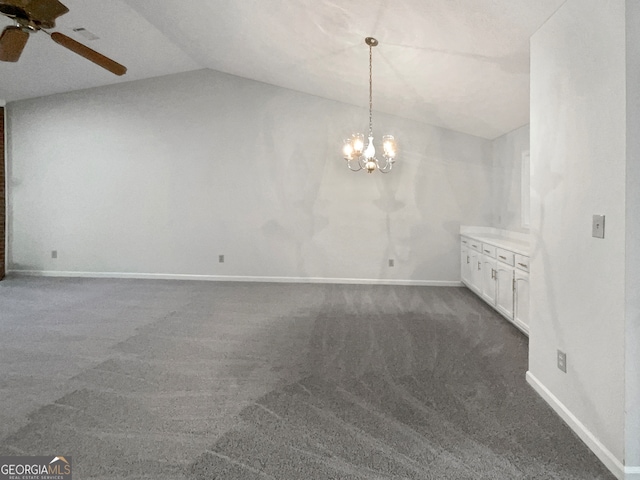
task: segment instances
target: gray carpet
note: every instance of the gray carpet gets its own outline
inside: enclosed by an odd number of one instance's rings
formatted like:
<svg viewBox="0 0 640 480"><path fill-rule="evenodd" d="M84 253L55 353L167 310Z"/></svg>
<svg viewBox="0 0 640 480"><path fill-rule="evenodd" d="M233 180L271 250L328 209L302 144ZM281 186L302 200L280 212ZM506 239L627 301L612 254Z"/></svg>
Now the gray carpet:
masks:
<svg viewBox="0 0 640 480"><path fill-rule="evenodd" d="M16 277L0 282L0 455L72 455L76 480L154 479L158 480L209 479L318 479L538 479L581 480L614 478L525 382L528 340L466 289L317 285L247 284L192 282L26 278Z"/></svg>

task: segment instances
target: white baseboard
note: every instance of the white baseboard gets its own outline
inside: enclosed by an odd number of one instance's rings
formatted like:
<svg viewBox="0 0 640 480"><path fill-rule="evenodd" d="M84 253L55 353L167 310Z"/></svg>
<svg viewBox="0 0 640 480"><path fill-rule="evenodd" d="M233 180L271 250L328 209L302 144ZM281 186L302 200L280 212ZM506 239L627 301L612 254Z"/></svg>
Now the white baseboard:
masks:
<svg viewBox="0 0 640 480"><path fill-rule="evenodd" d="M555 411L613 474L620 480L640 480L640 470L636 467L629 467L625 468L622 462L614 456L578 418L549 390L528 370L526 376L527 381L534 389Z"/></svg>
<svg viewBox="0 0 640 480"><path fill-rule="evenodd" d="M280 283L306 283L339 284L388 285L411 286L428 286L461 287L462 283L457 281L419 280L377 279L341 278L307 277L246 276L204 275L180 274L138 273L112 272L90 272L66 271L8 270L6 275L29 276L56 277L83 278L113 278L128 279L185 280L232 282L257 282Z"/></svg>
<svg viewBox="0 0 640 480"><path fill-rule="evenodd" d="M625 473L624 480L640 480L640 466L635 466L637 467L625 467L624 472Z"/></svg>

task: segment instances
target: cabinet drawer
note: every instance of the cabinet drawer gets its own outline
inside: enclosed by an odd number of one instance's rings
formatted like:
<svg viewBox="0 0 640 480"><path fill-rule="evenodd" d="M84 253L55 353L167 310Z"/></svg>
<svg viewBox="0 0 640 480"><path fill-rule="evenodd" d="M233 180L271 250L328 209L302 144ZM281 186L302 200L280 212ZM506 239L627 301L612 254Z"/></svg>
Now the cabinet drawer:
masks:
<svg viewBox="0 0 640 480"><path fill-rule="evenodd" d="M473 239L469 239L468 246L470 248L479 252L483 251L482 250L482 243L478 241Z"/></svg>
<svg viewBox="0 0 640 480"><path fill-rule="evenodd" d="M514 264L514 253L500 248L496 248L497 259L500 261L509 265L513 266Z"/></svg>
<svg viewBox="0 0 640 480"><path fill-rule="evenodd" d="M518 254L515 254L515 264L516 268L517 268L524 271L529 272L529 257Z"/></svg>
<svg viewBox="0 0 640 480"><path fill-rule="evenodd" d="M496 257L496 247L492 245L488 244L483 244L482 248L482 252L483 254L491 257L494 258Z"/></svg>

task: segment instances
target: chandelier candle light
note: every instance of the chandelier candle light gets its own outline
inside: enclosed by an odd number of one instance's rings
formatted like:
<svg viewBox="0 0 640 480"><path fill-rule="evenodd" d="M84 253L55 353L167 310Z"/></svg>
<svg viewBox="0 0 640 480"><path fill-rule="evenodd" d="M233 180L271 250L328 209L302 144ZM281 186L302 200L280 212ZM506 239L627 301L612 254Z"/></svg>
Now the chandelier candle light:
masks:
<svg viewBox="0 0 640 480"><path fill-rule="evenodd" d="M364 42L369 46L369 130L368 141L366 149L364 145L364 135L360 133L355 133L348 139L344 140L343 151L343 155L349 169L353 171L359 171L365 169L369 174L377 169L384 174L390 172L395 161L397 150L396 142L392 135L386 135L382 137L384 165L381 165L379 161L375 156L376 152L373 143L372 114L372 48L378 45L378 41L375 38L367 37Z"/></svg>

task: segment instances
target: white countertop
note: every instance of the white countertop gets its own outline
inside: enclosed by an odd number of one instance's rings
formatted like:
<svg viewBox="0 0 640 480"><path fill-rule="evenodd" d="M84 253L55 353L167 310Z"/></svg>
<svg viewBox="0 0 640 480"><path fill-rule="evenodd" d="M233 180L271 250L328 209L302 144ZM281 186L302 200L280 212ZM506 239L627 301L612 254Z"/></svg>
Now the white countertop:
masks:
<svg viewBox="0 0 640 480"><path fill-rule="evenodd" d="M476 240L480 242L487 243L522 255L529 256L530 246L528 239L528 235L516 232L512 232L485 227L461 227L460 231L460 235Z"/></svg>

